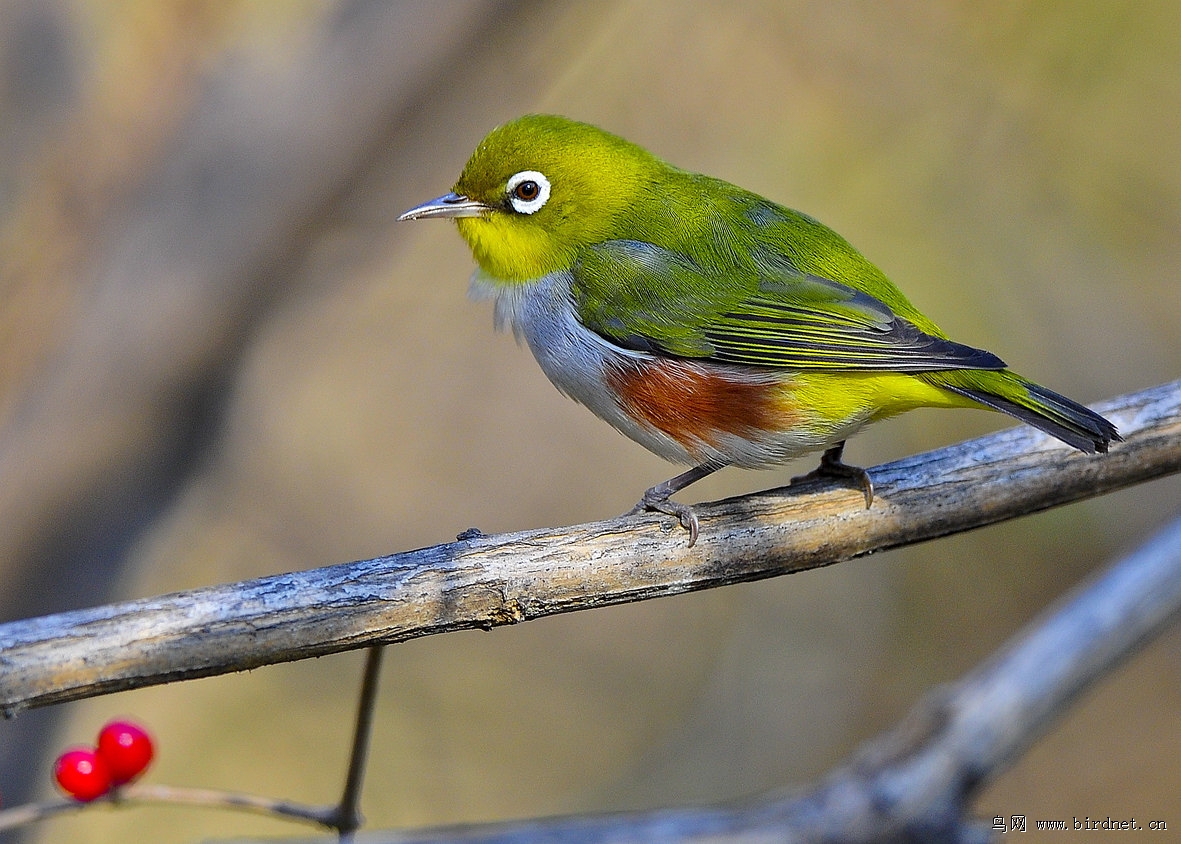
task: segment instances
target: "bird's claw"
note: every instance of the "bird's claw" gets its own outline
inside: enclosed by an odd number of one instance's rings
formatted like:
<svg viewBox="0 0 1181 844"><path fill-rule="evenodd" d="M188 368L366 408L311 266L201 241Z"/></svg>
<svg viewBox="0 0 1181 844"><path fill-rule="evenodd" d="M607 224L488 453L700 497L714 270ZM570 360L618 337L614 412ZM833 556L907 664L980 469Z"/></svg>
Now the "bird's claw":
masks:
<svg viewBox="0 0 1181 844"><path fill-rule="evenodd" d="M647 511L658 512L676 517L682 527L688 531L689 537L688 547L693 547L697 540L699 533L699 523L698 518L693 508L688 505L673 501L666 496L652 495L653 490L648 490L641 499L626 515L633 515Z"/></svg>
<svg viewBox="0 0 1181 844"><path fill-rule="evenodd" d="M814 470L804 475L792 477L791 484L824 478L833 479L842 479L854 481L864 493L867 510L871 507L874 497L874 489L872 479L865 469L842 462L840 448L835 448L824 452L821 458L819 466Z"/></svg>

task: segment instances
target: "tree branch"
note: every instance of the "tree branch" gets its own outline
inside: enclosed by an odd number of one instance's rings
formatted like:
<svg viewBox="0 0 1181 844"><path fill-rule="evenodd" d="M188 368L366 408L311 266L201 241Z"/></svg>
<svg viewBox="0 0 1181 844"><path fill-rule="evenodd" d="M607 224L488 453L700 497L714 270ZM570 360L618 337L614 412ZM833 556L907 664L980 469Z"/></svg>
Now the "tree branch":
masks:
<svg viewBox="0 0 1181 844"><path fill-rule="evenodd" d="M1020 427L874 468L875 502L866 510L860 490L814 482L699 506L702 539L691 549L682 530L665 516L629 517L571 527L474 538L360 562L274 576L0 625L0 707L8 717L26 708L177 680L219 674L452 630L508 624L552 614L679 593L814 568L980 526L1118 489L1181 469L1181 384L1179 380L1100 405L1126 437L1105 456L1083 456L1030 428Z"/></svg>
<svg viewBox="0 0 1181 844"><path fill-rule="evenodd" d="M987 825L965 818L965 808L974 791L1022 752L1081 692L1181 615L1181 523L1180 519L1126 559L1096 577L1034 621L994 657L955 684L928 694L896 729L869 744L812 790L786 796L779 795L737 805L535 820L412 832L373 833L372 844L439 844L453 841L468 844L611 844L615 842L712 842L718 844L817 842L984 842L993 840Z"/></svg>

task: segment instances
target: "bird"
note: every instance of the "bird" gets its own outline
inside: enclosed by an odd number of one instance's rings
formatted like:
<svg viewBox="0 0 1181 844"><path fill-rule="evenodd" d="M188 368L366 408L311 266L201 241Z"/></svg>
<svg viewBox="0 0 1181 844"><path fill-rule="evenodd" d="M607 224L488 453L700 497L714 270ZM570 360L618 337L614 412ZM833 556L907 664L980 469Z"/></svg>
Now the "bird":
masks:
<svg viewBox="0 0 1181 844"><path fill-rule="evenodd" d="M557 389L651 452L692 468L648 489L628 515L651 510L672 516L688 531L690 548L699 537L699 519L691 506L672 500L673 495L723 467L767 469L812 452L822 452L819 468L802 479L826 476L857 484L871 508L874 488L868 472L841 459L846 440L866 425L918 407L984 408L1010 415L1086 453L1106 452L1120 434L1111 422L1081 404L1015 374L992 352L953 342L875 266L835 231L813 218L725 181L678 168L636 144L593 125L556 115L530 114L495 127L475 149L450 192L408 210L397 220L452 219L478 265L469 284L473 299L491 299L497 329L512 328Z"/></svg>

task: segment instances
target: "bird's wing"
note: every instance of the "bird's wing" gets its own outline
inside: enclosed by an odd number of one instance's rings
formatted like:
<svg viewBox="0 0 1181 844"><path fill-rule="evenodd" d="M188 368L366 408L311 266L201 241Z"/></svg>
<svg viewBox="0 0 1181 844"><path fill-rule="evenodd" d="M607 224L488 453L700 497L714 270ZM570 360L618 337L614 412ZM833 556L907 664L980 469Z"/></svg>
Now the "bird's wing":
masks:
<svg viewBox="0 0 1181 844"><path fill-rule="evenodd" d="M710 272L681 252L634 240L612 240L585 249L573 268L575 308L582 324L621 347L668 355L766 367L914 372L956 369L1004 369L1004 363L993 354L923 332L873 296L834 281L796 270L786 258L763 255L723 272Z"/></svg>

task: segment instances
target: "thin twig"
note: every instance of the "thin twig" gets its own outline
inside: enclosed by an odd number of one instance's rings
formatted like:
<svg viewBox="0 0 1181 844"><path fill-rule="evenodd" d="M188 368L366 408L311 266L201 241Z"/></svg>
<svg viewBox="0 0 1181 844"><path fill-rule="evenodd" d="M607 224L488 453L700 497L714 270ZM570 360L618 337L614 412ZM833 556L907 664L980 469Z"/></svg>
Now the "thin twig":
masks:
<svg viewBox="0 0 1181 844"><path fill-rule="evenodd" d="M366 651L366 659L345 786L331 825L339 831L342 842L351 841L352 833L364 823L360 810L360 801L372 727L384 646L373 646Z"/></svg>
<svg viewBox="0 0 1181 844"><path fill-rule="evenodd" d="M580 526L473 538L396 555L0 625L0 709L9 716L30 707L189 678L208 676L464 628L488 628L558 613L656 597L800 571L989 524L1128 486L1181 469L1181 382L1173 382L1100 405L1126 437L1106 455L1082 455L1025 426L871 469L877 496L868 510L858 489L814 482L699 506L702 539L690 549L683 531L671 520L659 515L622 518Z"/></svg>
<svg viewBox="0 0 1181 844"><path fill-rule="evenodd" d="M61 814L80 811L92 806L115 804L179 804L246 811L310 823L322 827L335 828L336 807L317 807L291 801L244 793L209 789L196 789L153 784L133 784L123 786L108 796L86 803L70 800L58 800L27 804L0 811L0 830L10 829L42 821Z"/></svg>
<svg viewBox="0 0 1181 844"><path fill-rule="evenodd" d="M24 804L0 810L0 831L13 829L45 820L58 815L84 810L88 804L75 801L56 800Z"/></svg>

